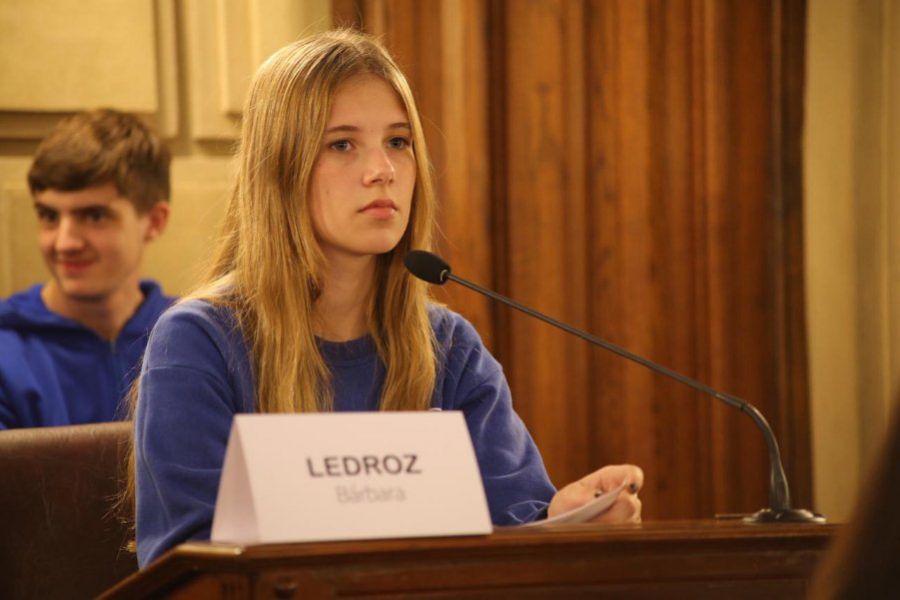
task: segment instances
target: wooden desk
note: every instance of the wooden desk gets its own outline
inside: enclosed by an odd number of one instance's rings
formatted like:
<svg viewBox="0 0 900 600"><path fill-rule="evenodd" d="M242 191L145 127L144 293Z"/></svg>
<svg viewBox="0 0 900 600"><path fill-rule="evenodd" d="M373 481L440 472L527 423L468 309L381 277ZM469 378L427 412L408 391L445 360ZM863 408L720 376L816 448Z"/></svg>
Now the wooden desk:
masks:
<svg viewBox="0 0 900 600"><path fill-rule="evenodd" d="M569 525L540 530L500 530L489 536L251 546L246 547L200 543L182 544L140 573L133 575L106 593L108 598L136 598L158 596L194 598L325 598L338 596L495 597L582 597L602 594L606 597L757 598L803 598L811 572L836 529L834 525L787 525L751 526L732 521L651 522L630 526Z"/></svg>

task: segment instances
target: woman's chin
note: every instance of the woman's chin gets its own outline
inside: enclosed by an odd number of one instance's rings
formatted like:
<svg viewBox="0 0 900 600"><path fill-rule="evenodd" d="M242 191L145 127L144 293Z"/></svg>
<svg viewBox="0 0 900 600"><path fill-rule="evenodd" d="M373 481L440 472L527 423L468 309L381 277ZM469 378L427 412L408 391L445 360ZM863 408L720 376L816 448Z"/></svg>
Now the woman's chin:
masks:
<svg viewBox="0 0 900 600"><path fill-rule="evenodd" d="M336 257L340 255L361 257L372 256L372 257L389 253L396 248L399 243L400 239L369 240L352 244L337 246L339 245L322 244L322 249L327 256Z"/></svg>
<svg viewBox="0 0 900 600"><path fill-rule="evenodd" d="M395 249L399 243L401 238L389 237L391 238L376 239L370 240L363 244L360 244L360 253L364 254L379 255L388 253Z"/></svg>

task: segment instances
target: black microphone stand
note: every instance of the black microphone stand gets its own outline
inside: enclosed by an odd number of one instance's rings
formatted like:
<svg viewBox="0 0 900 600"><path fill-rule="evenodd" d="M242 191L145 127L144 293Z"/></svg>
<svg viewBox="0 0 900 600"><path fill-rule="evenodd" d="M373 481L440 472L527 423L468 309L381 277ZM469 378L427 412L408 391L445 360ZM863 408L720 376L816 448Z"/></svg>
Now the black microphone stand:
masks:
<svg viewBox="0 0 900 600"><path fill-rule="evenodd" d="M744 523L825 523L825 517L806 509L796 509L791 507L790 493L776 438L768 422L755 406L734 396L720 392L709 386L628 351L620 347L525 306L507 297L452 274L448 265L441 259L435 256L441 267L436 279L423 277L414 271L413 275L442 286L448 279L503 303L513 308L634 362L638 363L655 372L666 376L713 397L747 414L762 432L767 445L770 469L769 486L769 506L743 518Z"/></svg>

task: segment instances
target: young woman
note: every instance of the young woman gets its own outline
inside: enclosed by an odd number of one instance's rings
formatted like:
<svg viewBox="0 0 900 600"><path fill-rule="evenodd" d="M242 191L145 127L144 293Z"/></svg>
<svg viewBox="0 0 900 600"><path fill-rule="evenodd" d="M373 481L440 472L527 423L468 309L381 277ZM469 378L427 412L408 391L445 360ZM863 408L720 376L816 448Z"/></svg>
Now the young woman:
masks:
<svg viewBox="0 0 900 600"><path fill-rule="evenodd" d="M640 488L643 473L635 466L606 467L557 492L550 482L533 441L512 408L508 387L501 369L470 324L454 312L430 303L425 284L407 275L401 260L411 248L430 249L435 199L419 114L404 76L381 45L359 32L339 31L319 35L283 48L262 65L254 78L245 109L237 179L226 213L222 236L210 274L199 290L164 315L152 333L143 366L135 417L136 529L139 561L143 566L179 542L209 537L221 468L233 416L245 412L284 412L441 409L463 411L475 448L494 524L524 523L576 507L591 499L596 491L625 483ZM640 503L635 494L623 494L603 519L613 521L640 520Z"/></svg>

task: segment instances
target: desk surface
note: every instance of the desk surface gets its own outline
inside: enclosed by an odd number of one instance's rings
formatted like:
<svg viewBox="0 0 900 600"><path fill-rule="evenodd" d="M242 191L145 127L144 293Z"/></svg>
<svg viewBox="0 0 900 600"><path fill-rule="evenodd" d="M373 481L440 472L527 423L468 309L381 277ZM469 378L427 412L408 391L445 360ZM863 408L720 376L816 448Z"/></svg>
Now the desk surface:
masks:
<svg viewBox="0 0 900 600"><path fill-rule="evenodd" d="M110 598L145 597L161 594L196 598L331 597L339 595L368 595L448 597L453 596L503 597L509 595L571 597L602 593L612 597L803 597L812 571L834 533L835 525L746 525L738 521L697 520L606 526L584 524L528 529L499 529L487 536L239 546L196 542L179 546L145 570L129 578L108 592Z"/></svg>

